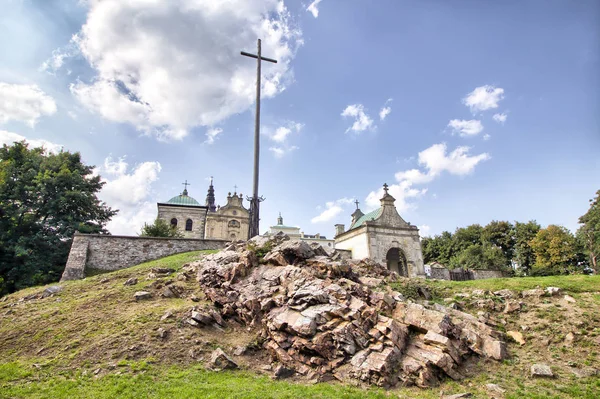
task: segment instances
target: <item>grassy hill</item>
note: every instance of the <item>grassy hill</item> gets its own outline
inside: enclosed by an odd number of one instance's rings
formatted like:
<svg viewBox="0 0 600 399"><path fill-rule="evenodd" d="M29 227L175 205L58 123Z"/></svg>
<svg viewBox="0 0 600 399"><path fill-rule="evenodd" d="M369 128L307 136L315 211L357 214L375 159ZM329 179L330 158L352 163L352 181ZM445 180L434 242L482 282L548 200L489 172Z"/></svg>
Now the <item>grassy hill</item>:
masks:
<svg viewBox="0 0 600 399"><path fill-rule="evenodd" d="M572 371L599 365L600 339L600 276L577 276L486 280L463 282L420 282L428 287L437 302L455 303L469 313L488 312L497 321L497 329L521 331L526 344L509 343L511 359L500 363L483 359L473 364L471 376L460 382L449 381L434 389L402 388L390 391L343 386L335 383L310 384L295 380L273 381L263 367L269 362L266 357L233 356L243 370L234 372L214 372L204 369L204 363L217 346L231 354L235 347L250 343L256 338L255 333L240 326L223 329L190 327L183 316L194 306L201 306L205 303L193 277L188 278L177 272L186 263L201 257L203 252L192 252L166 258L123 270L60 284L61 291L42 298L45 287L30 288L0 299L0 398L195 398L364 398L439 398L441 394L470 392L476 397L492 397L485 384L495 383L507 391L494 397L519 398L600 398L600 380L597 376L578 378ZM478 302L466 297L475 289L495 290L507 288L519 291L539 287L558 286L575 299L576 303L566 302L562 296L525 299L522 311L508 314L487 308L489 301ZM557 379L533 379L529 377L530 365L539 362L550 364ZM168 298L158 295L167 279L174 279L185 291L185 298ZM395 288L410 296L415 295L416 282L396 284ZM150 300L136 301L133 293L146 289L155 293ZM173 273L161 278L151 274L156 267L174 269ZM137 278L138 283L130 286L123 283L130 278ZM565 339L570 332L575 340Z"/></svg>

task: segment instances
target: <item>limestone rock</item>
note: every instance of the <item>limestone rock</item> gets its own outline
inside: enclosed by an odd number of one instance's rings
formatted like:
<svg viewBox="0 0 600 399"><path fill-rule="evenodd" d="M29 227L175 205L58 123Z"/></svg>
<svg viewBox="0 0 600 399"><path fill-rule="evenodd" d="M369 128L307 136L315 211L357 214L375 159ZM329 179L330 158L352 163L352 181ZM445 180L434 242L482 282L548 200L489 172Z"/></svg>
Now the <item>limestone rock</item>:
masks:
<svg viewBox="0 0 600 399"><path fill-rule="evenodd" d="M505 333L521 346L525 344L525 340L522 334L523 333L521 333L517 331L507 331L507 333Z"/></svg>
<svg viewBox="0 0 600 399"><path fill-rule="evenodd" d="M516 294L511 290L507 289L501 289L503 290L496 291L495 290L494 295L501 297L505 299L509 299L516 298Z"/></svg>
<svg viewBox="0 0 600 399"><path fill-rule="evenodd" d="M211 357L209 363L210 368L217 370L235 369L239 367L221 348L218 348L212 352Z"/></svg>
<svg viewBox="0 0 600 399"><path fill-rule="evenodd" d="M554 375L551 369L548 365L540 363L536 364L532 364L530 371L532 377L552 378L555 376Z"/></svg>
<svg viewBox="0 0 600 399"><path fill-rule="evenodd" d="M459 393L461 394L446 395L442 396L442 399L456 399L469 398L473 397L471 393Z"/></svg>
<svg viewBox="0 0 600 399"><path fill-rule="evenodd" d="M153 296L152 295L150 292L146 291L139 291L134 294L134 299L137 301L149 299Z"/></svg>
<svg viewBox="0 0 600 399"><path fill-rule="evenodd" d="M493 394L504 394L506 391L506 389L504 389L498 385L497 384L489 383L485 385L487 391Z"/></svg>
<svg viewBox="0 0 600 399"><path fill-rule="evenodd" d="M521 294L523 298L531 297L535 297L538 298L544 296L545 292L544 290L540 289L530 289L532 290L528 290L522 291L522 293Z"/></svg>
<svg viewBox="0 0 600 399"><path fill-rule="evenodd" d="M507 300L505 306L503 313L509 314L507 313L513 313L518 311L521 309L521 305L519 302L512 300Z"/></svg>
<svg viewBox="0 0 600 399"><path fill-rule="evenodd" d="M134 277L127 279L124 283L125 286L129 286L136 285L138 283L138 279Z"/></svg>
<svg viewBox="0 0 600 399"><path fill-rule="evenodd" d="M571 332L569 332L565 337L565 345L572 345L575 340L575 335Z"/></svg>
<svg viewBox="0 0 600 399"><path fill-rule="evenodd" d="M55 285L45 288L41 295L42 298L45 298L56 294L62 291L63 289L63 287L58 285Z"/></svg>
<svg viewBox="0 0 600 399"><path fill-rule="evenodd" d="M572 297L568 295L564 295L563 299L567 302L570 303L576 303L576 300Z"/></svg>
<svg viewBox="0 0 600 399"><path fill-rule="evenodd" d="M157 330L157 334L159 338L163 339L167 338L168 332L162 327Z"/></svg>
<svg viewBox="0 0 600 399"><path fill-rule="evenodd" d="M580 368L574 367L569 370L578 378L587 378L596 376L599 374L598 370L597 370L593 368Z"/></svg>
<svg viewBox="0 0 600 399"><path fill-rule="evenodd" d="M546 287L545 292L550 296L557 296L561 294L561 289L557 287Z"/></svg>

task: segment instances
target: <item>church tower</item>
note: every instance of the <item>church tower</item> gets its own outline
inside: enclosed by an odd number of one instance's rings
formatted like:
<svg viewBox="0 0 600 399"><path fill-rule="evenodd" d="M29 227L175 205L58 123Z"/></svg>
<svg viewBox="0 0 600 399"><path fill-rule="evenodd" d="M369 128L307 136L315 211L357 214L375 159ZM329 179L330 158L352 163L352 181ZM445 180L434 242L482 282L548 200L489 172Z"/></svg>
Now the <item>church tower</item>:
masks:
<svg viewBox="0 0 600 399"><path fill-rule="evenodd" d="M210 184L208 189L208 193L207 193L205 205L208 209L208 212L215 212L216 210L215 199L215 195L212 175L211 177Z"/></svg>

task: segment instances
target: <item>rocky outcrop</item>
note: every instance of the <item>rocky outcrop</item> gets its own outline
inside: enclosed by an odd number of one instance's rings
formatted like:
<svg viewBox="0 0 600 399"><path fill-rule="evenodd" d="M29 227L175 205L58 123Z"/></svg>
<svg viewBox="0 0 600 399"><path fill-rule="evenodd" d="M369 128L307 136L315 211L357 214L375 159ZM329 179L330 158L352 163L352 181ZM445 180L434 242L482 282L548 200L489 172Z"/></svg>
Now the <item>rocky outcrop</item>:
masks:
<svg viewBox="0 0 600 399"><path fill-rule="evenodd" d="M399 278L381 265L371 261L346 261L334 252L329 255L323 248L292 241L282 234L270 238L258 237L246 243L234 243L218 253L206 257L185 267L188 272L194 271L205 295L214 305L214 313L194 311L190 318L197 327L212 323L217 315L222 318L222 322L252 327L258 331L262 347L283 367L318 381L334 378L344 381L351 380L388 387L399 383L424 387L434 385L442 378L460 379L463 375L460 367L468 357L474 354L499 360L507 356L502 334L468 314L438 305L420 304L404 300L402 295L381 284Z"/></svg>

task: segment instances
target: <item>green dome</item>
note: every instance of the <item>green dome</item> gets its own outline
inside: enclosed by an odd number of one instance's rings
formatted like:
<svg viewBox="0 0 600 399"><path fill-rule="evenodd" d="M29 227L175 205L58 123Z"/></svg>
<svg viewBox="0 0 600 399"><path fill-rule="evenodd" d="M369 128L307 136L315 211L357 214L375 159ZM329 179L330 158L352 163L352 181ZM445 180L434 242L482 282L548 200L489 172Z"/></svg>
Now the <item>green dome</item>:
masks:
<svg viewBox="0 0 600 399"><path fill-rule="evenodd" d="M167 200L167 204L179 205L194 206L201 206L200 203L193 198L187 195L183 194L177 196L172 198L168 201Z"/></svg>

